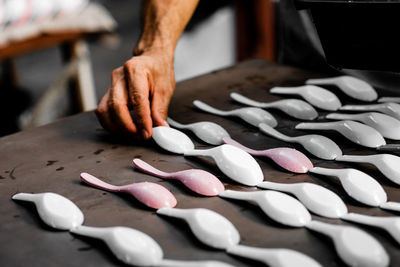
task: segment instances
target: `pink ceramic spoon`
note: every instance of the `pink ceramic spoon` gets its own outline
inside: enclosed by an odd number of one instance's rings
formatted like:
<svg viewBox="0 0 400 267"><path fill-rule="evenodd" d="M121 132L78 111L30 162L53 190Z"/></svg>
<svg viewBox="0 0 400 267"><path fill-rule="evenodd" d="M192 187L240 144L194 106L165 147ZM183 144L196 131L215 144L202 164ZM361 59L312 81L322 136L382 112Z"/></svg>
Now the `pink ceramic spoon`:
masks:
<svg viewBox="0 0 400 267"><path fill-rule="evenodd" d="M135 197L139 201L151 208L158 209L166 207L175 207L177 203L176 199L172 193L164 187L160 185L155 183L147 182L134 183L122 186L117 186L109 184L99 179L94 176L87 173L80 173L81 180L90 185L107 191L114 192L121 192L128 193Z"/></svg>
<svg viewBox="0 0 400 267"><path fill-rule="evenodd" d="M273 160L277 164L283 168L289 171L297 173L306 173L313 168L313 164L304 154L299 151L295 149L283 147L279 148L275 148L266 150L254 150L244 146L230 138L226 137L222 139L225 144L230 144L239 148L254 156L258 156L267 157Z"/></svg>
<svg viewBox="0 0 400 267"><path fill-rule="evenodd" d="M193 191L201 195L210 196L215 196L225 190L224 186L219 179L210 173L203 170L197 169L192 169L169 173L164 172L157 169L145 162L137 158L133 160L134 166L140 170L144 172L152 175L158 177L166 179L176 179L180 181L187 187Z"/></svg>

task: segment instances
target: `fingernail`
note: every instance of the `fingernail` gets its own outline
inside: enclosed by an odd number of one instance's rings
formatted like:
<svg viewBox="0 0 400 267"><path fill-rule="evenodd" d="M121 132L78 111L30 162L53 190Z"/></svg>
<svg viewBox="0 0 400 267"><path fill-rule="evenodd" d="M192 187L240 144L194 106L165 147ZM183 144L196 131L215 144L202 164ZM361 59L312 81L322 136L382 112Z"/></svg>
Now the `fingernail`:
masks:
<svg viewBox="0 0 400 267"><path fill-rule="evenodd" d="M150 138L150 134L144 129L142 131L142 135L144 138L145 139L149 139Z"/></svg>
<svg viewBox="0 0 400 267"><path fill-rule="evenodd" d="M169 123L168 125L167 121L164 120L163 123L164 121L164 125L169 127Z"/></svg>

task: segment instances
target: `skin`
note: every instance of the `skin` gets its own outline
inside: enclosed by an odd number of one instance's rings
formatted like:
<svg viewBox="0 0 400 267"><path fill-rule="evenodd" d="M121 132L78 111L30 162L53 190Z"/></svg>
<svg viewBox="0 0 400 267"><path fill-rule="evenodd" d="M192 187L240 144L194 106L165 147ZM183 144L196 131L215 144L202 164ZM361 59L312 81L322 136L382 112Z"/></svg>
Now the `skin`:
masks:
<svg viewBox="0 0 400 267"><path fill-rule="evenodd" d="M112 71L111 78L111 84L106 93L101 100L96 110L96 114L102 126L108 131L131 136L137 139L149 139L152 135L152 127L159 126L167 126L166 122L169 103L175 90L175 81L173 61L175 48L178 40L195 9L199 0L146 0L143 6L143 25L142 34L134 52L134 56L126 61L124 65ZM131 115L130 110L133 110L134 119Z"/></svg>

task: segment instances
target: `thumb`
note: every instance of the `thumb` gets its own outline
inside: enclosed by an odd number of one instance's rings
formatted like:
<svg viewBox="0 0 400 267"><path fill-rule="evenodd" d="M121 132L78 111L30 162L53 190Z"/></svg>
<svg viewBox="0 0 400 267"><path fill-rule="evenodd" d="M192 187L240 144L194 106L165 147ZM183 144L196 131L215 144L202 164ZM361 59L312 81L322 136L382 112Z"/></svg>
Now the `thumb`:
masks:
<svg viewBox="0 0 400 267"><path fill-rule="evenodd" d="M168 115L168 108L170 100L170 99L171 98L166 95L160 94L154 94L152 99L151 108L151 112L154 126L168 126L168 123L166 122Z"/></svg>

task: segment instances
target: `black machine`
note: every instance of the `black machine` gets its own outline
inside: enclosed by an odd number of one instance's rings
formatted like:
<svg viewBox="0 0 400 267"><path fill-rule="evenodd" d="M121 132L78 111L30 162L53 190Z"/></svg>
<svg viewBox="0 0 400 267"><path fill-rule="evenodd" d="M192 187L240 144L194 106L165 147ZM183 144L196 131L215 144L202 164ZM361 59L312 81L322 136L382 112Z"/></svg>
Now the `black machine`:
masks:
<svg viewBox="0 0 400 267"><path fill-rule="evenodd" d="M380 71L400 72L400 0L352 0L348 1L342 0L295 0L297 9L308 9L318 32L325 54L327 62L334 67L340 69L344 68L365 70Z"/></svg>

